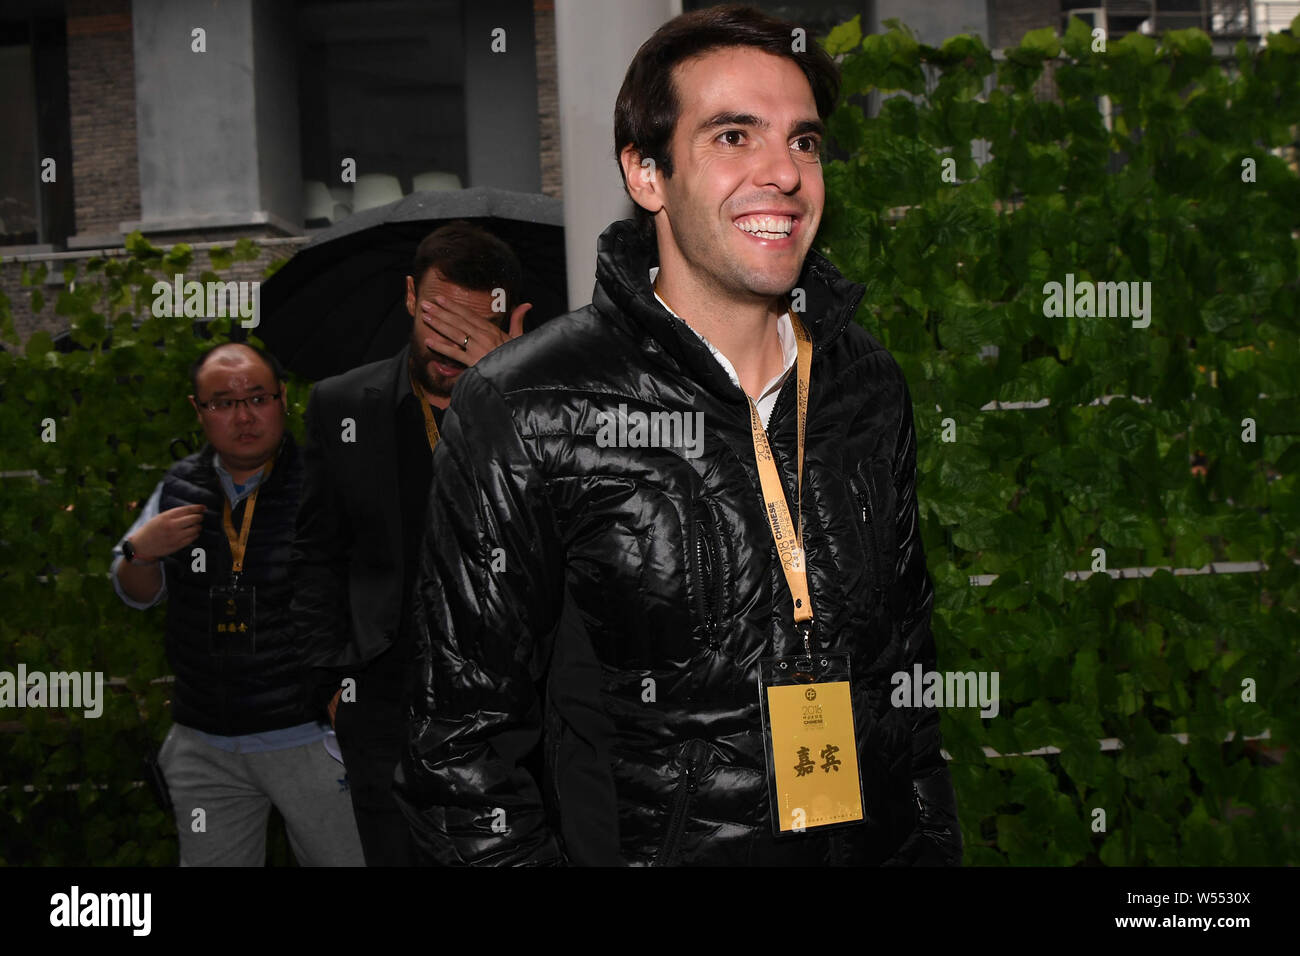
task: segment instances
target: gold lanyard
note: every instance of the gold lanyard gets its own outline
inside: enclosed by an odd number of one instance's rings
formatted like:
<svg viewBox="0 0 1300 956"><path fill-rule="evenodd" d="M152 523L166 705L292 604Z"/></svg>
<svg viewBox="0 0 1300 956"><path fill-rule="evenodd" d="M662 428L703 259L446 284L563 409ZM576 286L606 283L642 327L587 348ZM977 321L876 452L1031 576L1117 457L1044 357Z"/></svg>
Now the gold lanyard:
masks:
<svg viewBox="0 0 1300 956"><path fill-rule="evenodd" d="M811 369L812 342L808 332L794 311L788 309L797 345L797 486L796 506L799 512L799 523L797 529L791 519L784 492L756 403L748 395L753 442L767 517L785 576L793 598L794 620L802 632L805 652L811 655L809 625L813 618L812 602L807 582L806 560L802 546L802 471Z"/></svg>
<svg viewBox="0 0 1300 956"><path fill-rule="evenodd" d="M794 621L801 626L806 654L811 654L809 625L813 618L812 602L807 582L806 558L802 545L802 471L810 379L812 344L810 336L799 318L791 311L790 316L797 343L797 487L796 506L799 512L798 528L791 520L783 489L757 406L753 399L749 398L753 442L766 512L783 570L793 598Z"/></svg>
<svg viewBox="0 0 1300 956"><path fill-rule="evenodd" d="M237 537L233 526L232 507L228 497L224 500L223 517L223 525L230 548L233 561L232 573L237 574L241 573L257 497L270 474L275 462L274 456L262 470L258 486L247 498L240 531Z"/></svg>
<svg viewBox="0 0 1300 956"><path fill-rule="evenodd" d="M439 431L431 408L421 388L412 374L410 381L413 393L417 398L424 416L426 436L431 452L435 449L440 437Z"/></svg>

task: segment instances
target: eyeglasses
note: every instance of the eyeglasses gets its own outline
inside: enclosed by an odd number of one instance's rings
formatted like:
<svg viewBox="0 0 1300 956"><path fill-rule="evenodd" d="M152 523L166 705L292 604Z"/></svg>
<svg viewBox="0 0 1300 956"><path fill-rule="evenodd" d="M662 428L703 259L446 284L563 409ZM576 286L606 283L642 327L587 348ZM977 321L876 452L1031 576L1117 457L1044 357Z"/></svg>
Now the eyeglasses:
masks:
<svg viewBox="0 0 1300 956"><path fill-rule="evenodd" d="M279 399L281 392L256 394L242 399L221 398L197 403L202 407L215 414L224 414L232 412L236 406L242 404L255 412L268 408L274 401Z"/></svg>

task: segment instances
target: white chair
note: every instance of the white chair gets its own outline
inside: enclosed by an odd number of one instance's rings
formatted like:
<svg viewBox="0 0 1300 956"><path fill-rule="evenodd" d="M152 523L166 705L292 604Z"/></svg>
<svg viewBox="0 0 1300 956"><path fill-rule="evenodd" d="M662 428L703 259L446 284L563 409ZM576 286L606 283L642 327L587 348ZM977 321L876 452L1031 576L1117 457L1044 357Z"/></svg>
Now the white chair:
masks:
<svg viewBox="0 0 1300 956"><path fill-rule="evenodd" d="M394 175L381 173L366 173L358 176L352 192L352 208L354 213L384 205L399 199L403 196L398 178Z"/></svg>
<svg viewBox="0 0 1300 956"><path fill-rule="evenodd" d="M334 217L334 201L327 187L323 182L315 180L303 180L303 221L321 220L332 221Z"/></svg>
<svg viewBox="0 0 1300 956"><path fill-rule="evenodd" d="M333 214L332 219L335 223L352 215L353 209L352 201L353 199L352 184L345 184L329 185L328 191L333 204L332 208Z"/></svg>
<svg viewBox="0 0 1300 956"><path fill-rule="evenodd" d="M412 180L413 191L418 192L429 191L458 190L462 188L461 180L456 173L442 171L427 171L415 175Z"/></svg>

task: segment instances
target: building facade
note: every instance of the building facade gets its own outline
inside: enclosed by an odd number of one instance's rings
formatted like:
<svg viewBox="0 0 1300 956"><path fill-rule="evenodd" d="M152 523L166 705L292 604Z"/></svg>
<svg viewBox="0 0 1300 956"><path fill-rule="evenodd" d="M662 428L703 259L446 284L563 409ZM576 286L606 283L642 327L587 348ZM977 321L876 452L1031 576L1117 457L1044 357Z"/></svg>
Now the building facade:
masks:
<svg viewBox="0 0 1300 956"><path fill-rule="evenodd" d="M7 92L0 110L5 149L0 168L0 288L8 294L21 337L38 328L61 331L51 303L34 316L18 279L23 266L44 263L57 284L65 261L121 252L123 237L137 228L158 245L189 241L199 250L245 237L257 239L263 253L256 262L236 264L232 279L258 278L269 261L289 255L318 231L355 213L415 191L485 186L564 197L571 307L590 298L595 238L608 222L630 214L613 155L612 105L634 51L660 23L681 12L713 4L701 0L222 0L9 0L0 14L0 77ZM1072 13L1106 27L1111 36L1199 25L1226 55L1241 36L1257 43L1259 26L1275 28L1300 5L1224 0L756 0L754 5L804 26L811 38L856 15L872 33L896 17L933 45L956 33L977 33L995 50L1015 45L1027 30L1062 26Z"/></svg>

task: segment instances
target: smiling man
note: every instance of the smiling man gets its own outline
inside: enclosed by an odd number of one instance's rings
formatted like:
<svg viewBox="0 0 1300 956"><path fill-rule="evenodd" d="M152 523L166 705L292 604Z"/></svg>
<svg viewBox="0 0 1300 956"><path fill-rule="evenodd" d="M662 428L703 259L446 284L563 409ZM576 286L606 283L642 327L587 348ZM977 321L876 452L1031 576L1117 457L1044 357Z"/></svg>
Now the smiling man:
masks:
<svg viewBox="0 0 1300 956"><path fill-rule="evenodd" d="M909 395L896 362L852 319L863 292L812 248L825 202L820 156L824 121L837 100L838 72L822 49L793 50L794 27L748 8L724 7L689 13L666 24L637 51L615 106L615 151L638 221L613 223L600 238L593 303L502 349L460 377L435 462L415 611L421 681L396 790L424 859L471 864L951 864L960 861L961 839L935 711L890 707L890 674L935 661L929 622L933 593L922 550L915 493L915 439ZM701 414L704 440L694 450L628 435L620 446L600 424L614 413L661 423ZM534 777L530 756L540 744L544 771Z"/></svg>

